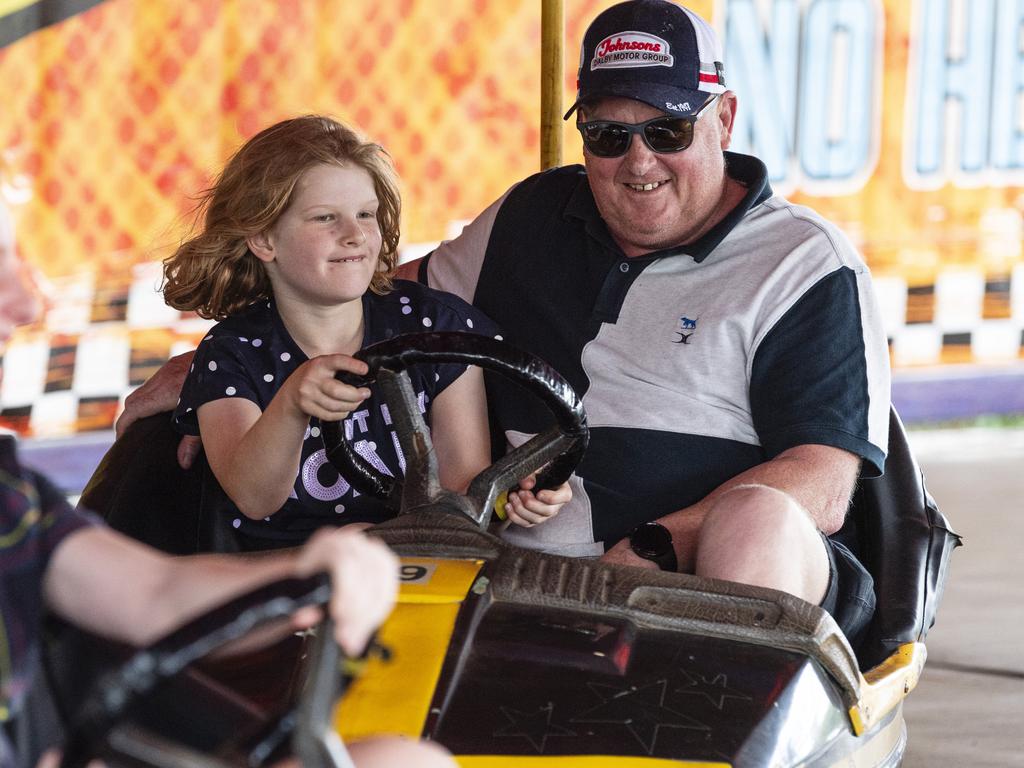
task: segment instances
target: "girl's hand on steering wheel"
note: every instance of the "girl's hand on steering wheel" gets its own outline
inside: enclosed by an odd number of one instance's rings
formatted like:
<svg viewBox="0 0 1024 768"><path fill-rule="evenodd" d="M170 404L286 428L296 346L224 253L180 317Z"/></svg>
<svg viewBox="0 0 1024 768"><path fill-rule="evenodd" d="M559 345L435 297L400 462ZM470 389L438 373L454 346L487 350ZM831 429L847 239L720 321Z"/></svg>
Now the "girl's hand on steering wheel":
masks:
<svg viewBox="0 0 1024 768"><path fill-rule="evenodd" d="M554 517L572 497L572 492L568 482L564 483L556 488L540 490L534 493L533 489L536 483L536 474L532 474L520 482L520 490L509 492L505 510L508 520L520 526L529 528L541 524Z"/></svg>
<svg viewBox="0 0 1024 768"><path fill-rule="evenodd" d="M348 355L334 354L317 356L305 362L290 375L276 396L286 396L292 406L305 415L328 421L342 421L371 394L368 387L355 387L337 380L334 376L339 370L363 376L368 372L367 364Z"/></svg>

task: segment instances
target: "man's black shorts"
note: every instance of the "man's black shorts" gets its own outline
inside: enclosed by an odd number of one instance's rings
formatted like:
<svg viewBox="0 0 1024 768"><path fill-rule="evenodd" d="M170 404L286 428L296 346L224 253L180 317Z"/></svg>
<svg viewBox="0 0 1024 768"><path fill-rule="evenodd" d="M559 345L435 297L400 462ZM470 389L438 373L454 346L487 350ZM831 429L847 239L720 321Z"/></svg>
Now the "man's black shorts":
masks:
<svg viewBox="0 0 1024 768"><path fill-rule="evenodd" d="M876 601L873 586L873 579L853 553L843 544L822 534L829 560L829 584L820 606L833 616L852 646L856 648L859 639L874 613Z"/></svg>

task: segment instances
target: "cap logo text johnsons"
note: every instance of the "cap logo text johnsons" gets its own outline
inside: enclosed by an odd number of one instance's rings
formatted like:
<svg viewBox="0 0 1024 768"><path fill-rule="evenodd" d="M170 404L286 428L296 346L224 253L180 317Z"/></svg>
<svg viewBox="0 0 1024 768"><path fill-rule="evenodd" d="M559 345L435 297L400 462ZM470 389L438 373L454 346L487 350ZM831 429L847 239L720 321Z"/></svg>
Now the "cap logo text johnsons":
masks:
<svg viewBox="0 0 1024 768"><path fill-rule="evenodd" d="M637 31L625 31L608 36L596 46L589 69L629 67L660 66L673 67L673 60L669 45L663 38Z"/></svg>

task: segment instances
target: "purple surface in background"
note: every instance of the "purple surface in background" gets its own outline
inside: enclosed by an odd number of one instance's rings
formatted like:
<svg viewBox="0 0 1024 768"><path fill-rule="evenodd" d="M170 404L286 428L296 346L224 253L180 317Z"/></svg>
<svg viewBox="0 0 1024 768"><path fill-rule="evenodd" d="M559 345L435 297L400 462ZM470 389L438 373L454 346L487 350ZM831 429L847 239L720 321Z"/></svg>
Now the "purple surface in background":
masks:
<svg viewBox="0 0 1024 768"><path fill-rule="evenodd" d="M980 368L976 366L935 369L926 371L900 372L894 375L892 387L892 401L905 424L966 419L989 414L1001 415L1024 414L1024 364L1005 368Z"/></svg>
<svg viewBox="0 0 1024 768"><path fill-rule="evenodd" d="M68 495L75 497L79 495L106 451L114 440L113 430L81 433L72 437L43 439L20 439L18 445L18 453L21 463L43 473Z"/></svg>
<svg viewBox="0 0 1024 768"><path fill-rule="evenodd" d="M968 419L987 414L1024 414L1024 364L998 368L981 368L977 366L947 367L918 371L900 371L895 373L892 386L892 400L905 424L909 425L958 419ZM19 454L23 463L40 470L68 494L78 496L113 439L113 431L81 433L75 437L55 439L28 439L20 441Z"/></svg>

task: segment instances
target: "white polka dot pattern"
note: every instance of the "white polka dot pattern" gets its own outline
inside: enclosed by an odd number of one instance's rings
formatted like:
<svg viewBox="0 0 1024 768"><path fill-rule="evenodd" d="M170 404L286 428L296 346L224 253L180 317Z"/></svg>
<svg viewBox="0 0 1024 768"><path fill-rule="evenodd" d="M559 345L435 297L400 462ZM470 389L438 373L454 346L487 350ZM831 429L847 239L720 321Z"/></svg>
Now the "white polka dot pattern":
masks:
<svg viewBox="0 0 1024 768"><path fill-rule="evenodd" d="M221 398L248 399L265 408L285 380L305 357L281 328L279 317L271 309L269 313L260 306L244 321L231 319L210 334L210 339L197 353L190 379L192 389L185 388L175 418L192 429L197 427L195 408L201 403ZM257 538L286 536L306 530L304 522L293 528L292 522L309 513L335 523L343 522L338 516L357 520L386 518L386 513L378 510L372 500L358 493L326 462L322 428L315 419L305 424L298 476L285 508L271 517L250 520L233 507L223 520L228 527ZM438 297L423 287L398 284L396 291L386 297L369 298L367 344L414 331L464 331L492 335L498 330L486 318L454 297ZM396 441L389 413L373 397L345 419L345 431L354 449L381 472L399 477L405 468L401 447ZM457 365L444 364L425 367L412 381L421 413L426 411L440 389L448 385L462 369Z"/></svg>

